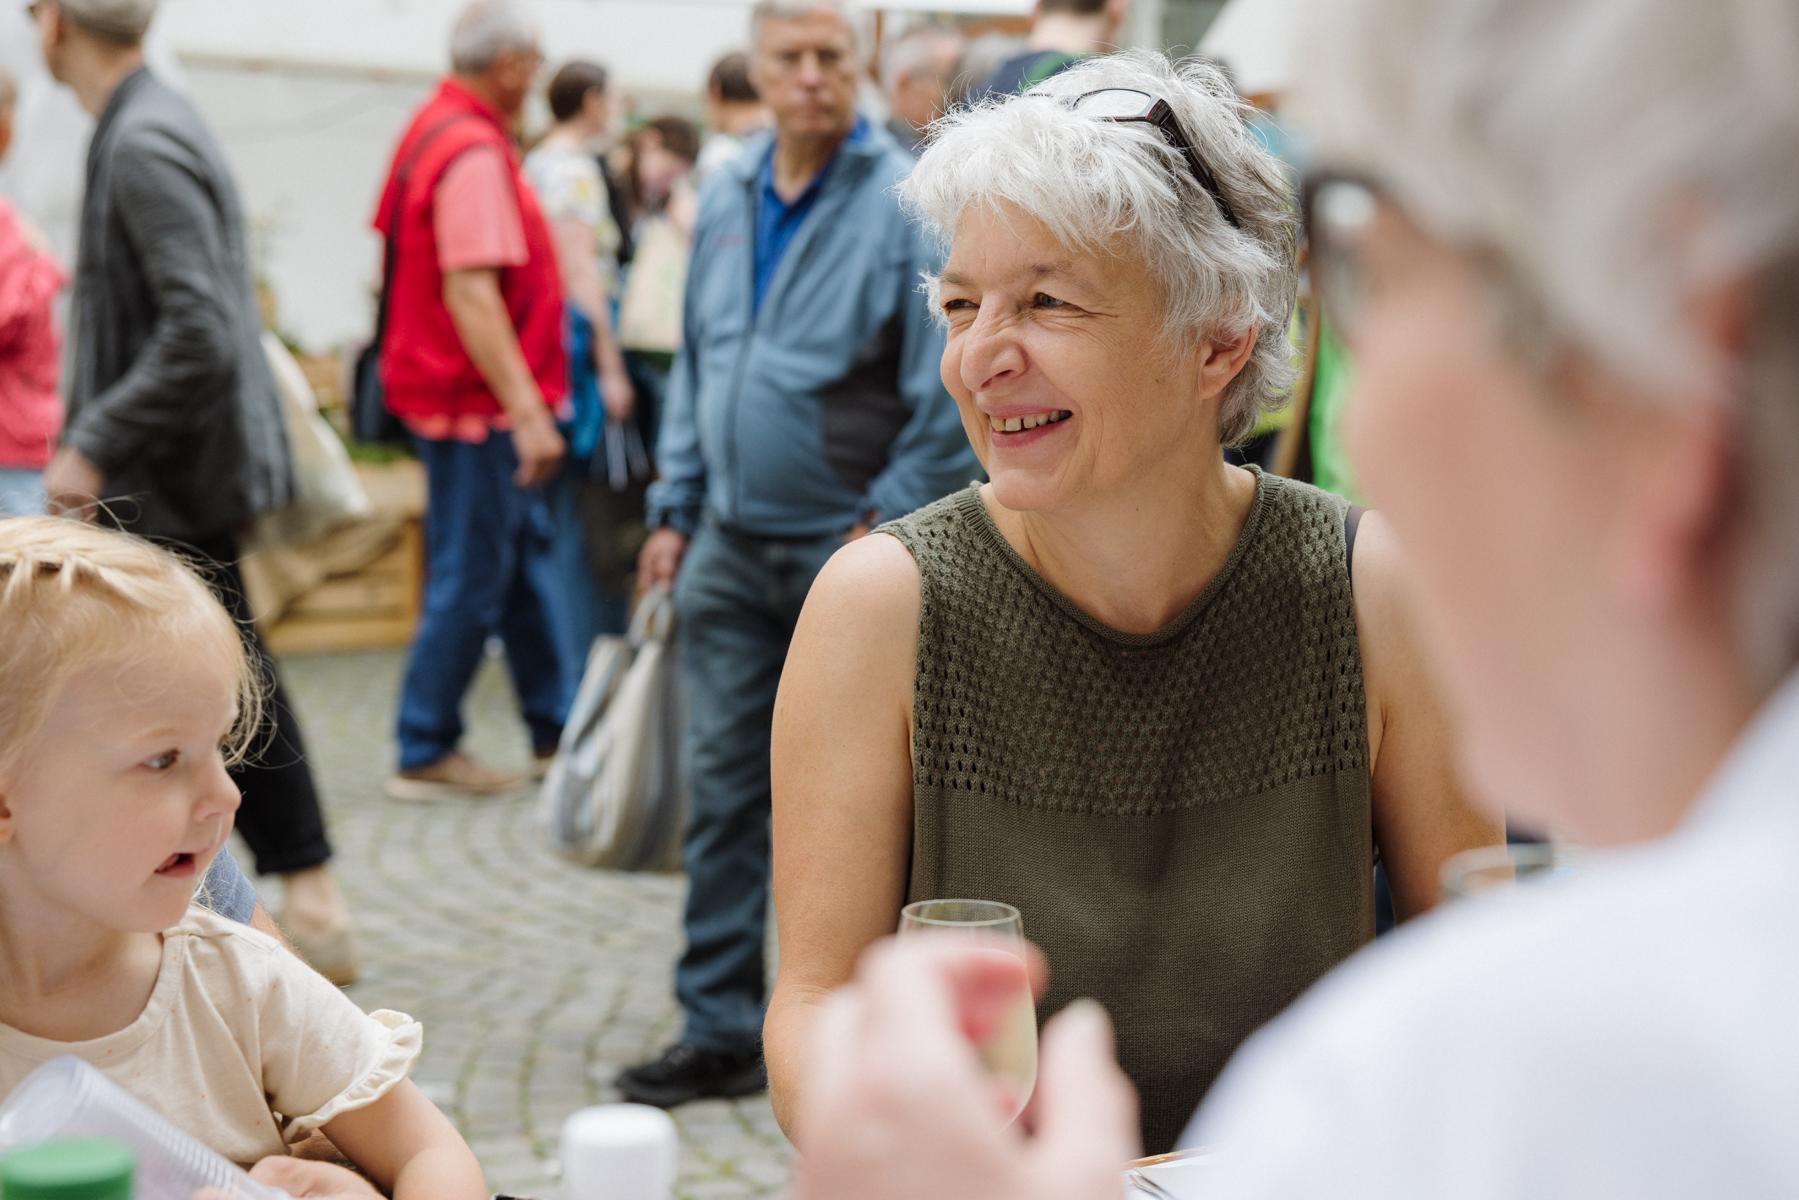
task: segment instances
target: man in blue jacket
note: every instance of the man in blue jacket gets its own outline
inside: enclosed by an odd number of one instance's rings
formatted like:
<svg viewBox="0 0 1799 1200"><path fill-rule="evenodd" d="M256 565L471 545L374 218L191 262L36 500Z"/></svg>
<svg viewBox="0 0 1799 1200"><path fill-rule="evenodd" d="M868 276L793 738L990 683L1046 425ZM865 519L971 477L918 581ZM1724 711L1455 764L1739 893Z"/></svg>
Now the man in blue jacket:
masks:
<svg viewBox="0 0 1799 1200"><path fill-rule="evenodd" d="M659 1059L624 1071L617 1083L628 1099L667 1107L705 1096L742 1095L766 1086L759 1044L765 996L764 945L769 867L769 747L774 700L789 641L811 581L834 551L881 519L901 516L969 482L980 470L938 373L943 342L920 292L920 272L937 266L936 252L902 214L892 187L913 165L910 154L854 110L858 67L855 31L838 3L760 3L752 20L756 81L777 125L704 185L684 306L685 344L675 364L648 508L653 532L640 560L641 583L674 582L690 717L688 752L692 799L684 856L690 887L685 914L687 947L675 974L685 1031Z"/></svg>

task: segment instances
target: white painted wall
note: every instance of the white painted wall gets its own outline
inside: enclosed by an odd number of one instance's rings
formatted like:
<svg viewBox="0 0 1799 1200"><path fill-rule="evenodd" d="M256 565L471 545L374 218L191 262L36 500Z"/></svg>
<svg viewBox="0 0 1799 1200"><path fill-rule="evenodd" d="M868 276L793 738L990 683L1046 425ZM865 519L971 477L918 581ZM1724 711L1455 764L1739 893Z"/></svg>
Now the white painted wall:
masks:
<svg viewBox="0 0 1799 1200"><path fill-rule="evenodd" d="M281 326L313 350L346 345L369 332L381 247L368 227L380 180L401 125L445 65L449 27L464 0L165 0L149 45L154 63L189 92L220 138L255 224L257 265L278 296ZM579 56L607 63L621 89L638 95L645 116L668 106L692 112L712 61L746 39L751 0L535 0L551 62ZM33 27L19 19L0 21L0 61L22 80L17 141L0 172L0 189L43 227L66 256L72 255L89 123L67 92L53 85L39 62ZM1138 0L1130 41L1147 42L1160 0ZM932 8L967 6L1026 12L1032 0L938 0Z"/></svg>
<svg viewBox="0 0 1799 1200"><path fill-rule="evenodd" d="M409 113L443 68L450 25L463 0L165 0L150 46L155 63L189 92L220 138L255 224L258 266L277 292L282 326L310 348L332 348L367 334L379 261L379 241L368 229L376 192L394 142ZM622 88L638 93L649 112L669 101L690 109L712 62L747 34L748 0L538 0L549 59L584 56L608 63ZM0 23L0 62L22 80L14 151L0 168L0 189L43 226L66 257L72 256L89 122L66 91L53 85L39 60L32 29L23 19Z"/></svg>

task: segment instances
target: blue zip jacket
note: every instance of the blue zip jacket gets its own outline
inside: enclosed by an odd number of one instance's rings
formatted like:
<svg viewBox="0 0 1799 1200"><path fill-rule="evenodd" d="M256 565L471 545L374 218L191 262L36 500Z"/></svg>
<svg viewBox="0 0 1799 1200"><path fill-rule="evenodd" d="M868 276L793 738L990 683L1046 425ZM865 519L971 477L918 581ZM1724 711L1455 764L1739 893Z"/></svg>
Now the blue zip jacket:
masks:
<svg viewBox="0 0 1799 1200"><path fill-rule="evenodd" d="M884 520L902 516L967 484L981 472L938 371L944 341L920 290L921 272L941 265L930 241L902 214L894 189L914 159L877 126L841 147L815 203L776 266L759 311L752 306L758 174L772 143L767 135L754 139L702 189L684 305L684 344L675 361L658 442L658 481L648 490L649 521L692 532L705 509L728 527L759 536L803 538L842 533L872 513Z"/></svg>

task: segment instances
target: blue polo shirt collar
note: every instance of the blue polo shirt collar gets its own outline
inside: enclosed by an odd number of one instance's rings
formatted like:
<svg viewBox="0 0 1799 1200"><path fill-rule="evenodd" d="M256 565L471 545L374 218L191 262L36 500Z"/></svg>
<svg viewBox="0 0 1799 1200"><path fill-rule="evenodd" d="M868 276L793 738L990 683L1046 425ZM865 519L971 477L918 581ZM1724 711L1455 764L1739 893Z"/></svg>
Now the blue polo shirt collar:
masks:
<svg viewBox="0 0 1799 1200"><path fill-rule="evenodd" d="M757 175L757 195L754 255L754 307L759 310L777 266L820 196L846 145L863 141L868 137L870 125L866 117L859 113L850 131L831 158L791 203L782 199L775 189L773 165L774 145L772 140L764 153Z"/></svg>

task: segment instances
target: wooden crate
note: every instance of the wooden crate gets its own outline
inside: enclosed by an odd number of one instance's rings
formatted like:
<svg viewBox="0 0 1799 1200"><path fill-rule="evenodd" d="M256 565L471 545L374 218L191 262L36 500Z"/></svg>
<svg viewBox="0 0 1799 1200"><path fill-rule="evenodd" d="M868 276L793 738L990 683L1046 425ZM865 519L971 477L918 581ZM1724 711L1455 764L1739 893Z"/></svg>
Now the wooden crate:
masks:
<svg viewBox="0 0 1799 1200"><path fill-rule="evenodd" d="M319 584L295 598L265 630L268 643L276 654L296 654L403 646L410 640L420 612L424 571L422 523L425 497L424 473L417 462L405 460L384 464L360 464L357 470L376 516L364 535L377 538L396 537L392 545L362 567L340 574L327 574ZM397 536L384 532L397 524Z"/></svg>
<svg viewBox="0 0 1799 1200"><path fill-rule="evenodd" d="M328 580L294 602L267 634L268 644L277 655L298 654L402 646L410 640L418 618L423 574L422 526L416 518L405 522L396 546L366 567L353 573Z"/></svg>

